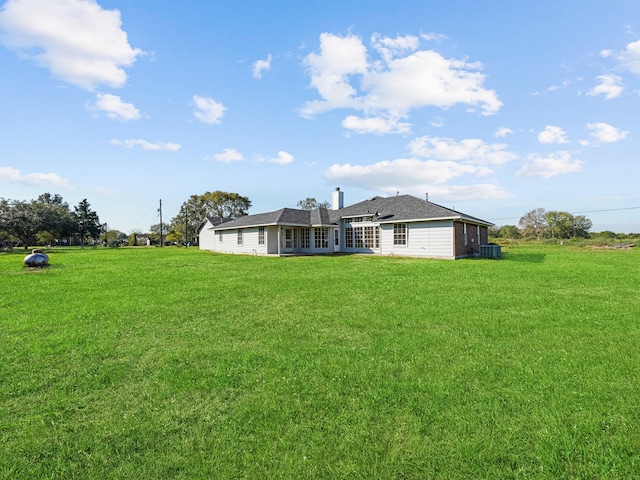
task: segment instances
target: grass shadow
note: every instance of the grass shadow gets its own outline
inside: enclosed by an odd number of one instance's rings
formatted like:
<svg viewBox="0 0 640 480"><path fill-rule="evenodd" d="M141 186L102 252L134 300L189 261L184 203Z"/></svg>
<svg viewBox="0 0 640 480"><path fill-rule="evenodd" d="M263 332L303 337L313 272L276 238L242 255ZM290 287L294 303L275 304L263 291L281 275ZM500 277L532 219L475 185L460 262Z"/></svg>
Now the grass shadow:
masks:
<svg viewBox="0 0 640 480"><path fill-rule="evenodd" d="M538 253L520 253L502 252L502 260L507 261L513 262L530 263L544 263L546 259L546 254Z"/></svg>

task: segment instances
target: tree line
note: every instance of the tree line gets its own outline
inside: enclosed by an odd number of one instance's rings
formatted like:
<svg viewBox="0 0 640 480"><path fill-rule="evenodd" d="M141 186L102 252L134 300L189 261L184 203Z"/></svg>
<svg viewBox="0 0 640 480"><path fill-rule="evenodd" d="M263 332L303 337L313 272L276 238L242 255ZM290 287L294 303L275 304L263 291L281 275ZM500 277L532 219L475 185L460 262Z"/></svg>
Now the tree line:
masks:
<svg viewBox="0 0 640 480"><path fill-rule="evenodd" d="M0 198L0 246L56 245L76 243L81 245L101 240L108 242L136 245L139 231L135 231L127 238L127 234L115 230L107 231L107 224L102 224L97 213L91 209L89 202L85 199L71 209L59 194L44 193L34 200L25 201ZM150 225L149 241L153 244L159 244L161 231L163 241L174 243L196 243L200 228L207 217L234 219L247 215L252 203L250 199L237 193L217 190L199 195L191 195L181 206L177 215L165 224ZM327 201L320 202L313 198L309 197L298 202L296 207L307 210L330 206Z"/></svg>
<svg viewBox="0 0 640 480"><path fill-rule="evenodd" d="M499 238L525 238L552 239L589 238L592 225L592 221L582 215L573 215L570 213L562 211L547 211L543 208L538 208L525 213L519 220L518 226L512 225L507 225L499 227L493 227L490 231L490 235Z"/></svg>
<svg viewBox="0 0 640 480"><path fill-rule="evenodd" d="M9 246L27 246L36 244L45 245L54 245L69 242L73 238L83 245L92 240L97 240L103 231L103 226L100 222L98 214L92 210L88 200L84 199L71 209L59 194L44 193L34 200L25 201L0 198L0 245Z"/></svg>

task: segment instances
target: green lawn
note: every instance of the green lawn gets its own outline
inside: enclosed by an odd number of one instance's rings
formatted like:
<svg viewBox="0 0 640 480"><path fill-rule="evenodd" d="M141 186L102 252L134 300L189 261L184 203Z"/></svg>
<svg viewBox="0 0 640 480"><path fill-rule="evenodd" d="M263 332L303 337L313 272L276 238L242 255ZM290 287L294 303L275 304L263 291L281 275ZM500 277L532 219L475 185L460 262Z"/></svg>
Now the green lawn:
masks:
<svg viewBox="0 0 640 480"><path fill-rule="evenodd" d="M78 479L249 478L253 479L616 478L634 478L640 471L640 252L591 250L554 246L515 246L504 249L504 259L444 261L366 256L273 258L217 255L195 249L166 248L53 250L49 268L31 271L22 266L23 252L0 255L0 479Z"/></svg>

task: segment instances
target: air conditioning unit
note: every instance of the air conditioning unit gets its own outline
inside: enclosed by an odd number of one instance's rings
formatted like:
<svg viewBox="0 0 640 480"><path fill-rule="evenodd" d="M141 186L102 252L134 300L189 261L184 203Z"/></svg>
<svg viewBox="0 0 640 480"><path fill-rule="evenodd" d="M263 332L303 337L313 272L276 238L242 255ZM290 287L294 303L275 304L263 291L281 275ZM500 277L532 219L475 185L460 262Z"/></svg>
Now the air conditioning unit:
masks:
<svg viewBox="0 0 640 480"><path fill-rule="evenodd" d="M479 245L479 253L480 257L485 258L501 258L501 249L500 245L492 244L485 245Z"/></svg>

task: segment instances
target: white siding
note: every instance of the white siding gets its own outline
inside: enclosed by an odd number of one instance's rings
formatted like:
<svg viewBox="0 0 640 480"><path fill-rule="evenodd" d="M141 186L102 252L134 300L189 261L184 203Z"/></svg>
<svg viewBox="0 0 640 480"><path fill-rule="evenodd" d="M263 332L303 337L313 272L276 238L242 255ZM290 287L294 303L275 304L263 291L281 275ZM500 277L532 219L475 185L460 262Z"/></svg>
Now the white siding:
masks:
<svg viewBox="0 0 640 480"><path fill-rule="evenodd" d="M381 226L381 255L390 255L439 258L453 258L454 244L454 229L452 221L439 221L433 222L407 223L407 245L394 245L393 235L394 231L393 224L385 224Z"/></svg>
<svg viewBox="0 0 640 480"><path fill-rule="evenodd" d="M257 254L262 255L268 253L267 246L269 243L269 233L265 227L265 245L258 245L258 227L242 229L242 245L238 245L238 229L225 230L221 230L215 233L213 240L213 248L205 248L211 250L218 252L227 253ZM211 246L208 240L206 246ZM222 235L222 241L219 240Z"/></svg>
<svg viewBox="0 0 640 480"><path fill-rule="evenodd" d="M206 223L199 233L199 242L198 240L200 250L210 250L215 251L215 235L212 229L213 225L208 219Z"/></svg>

